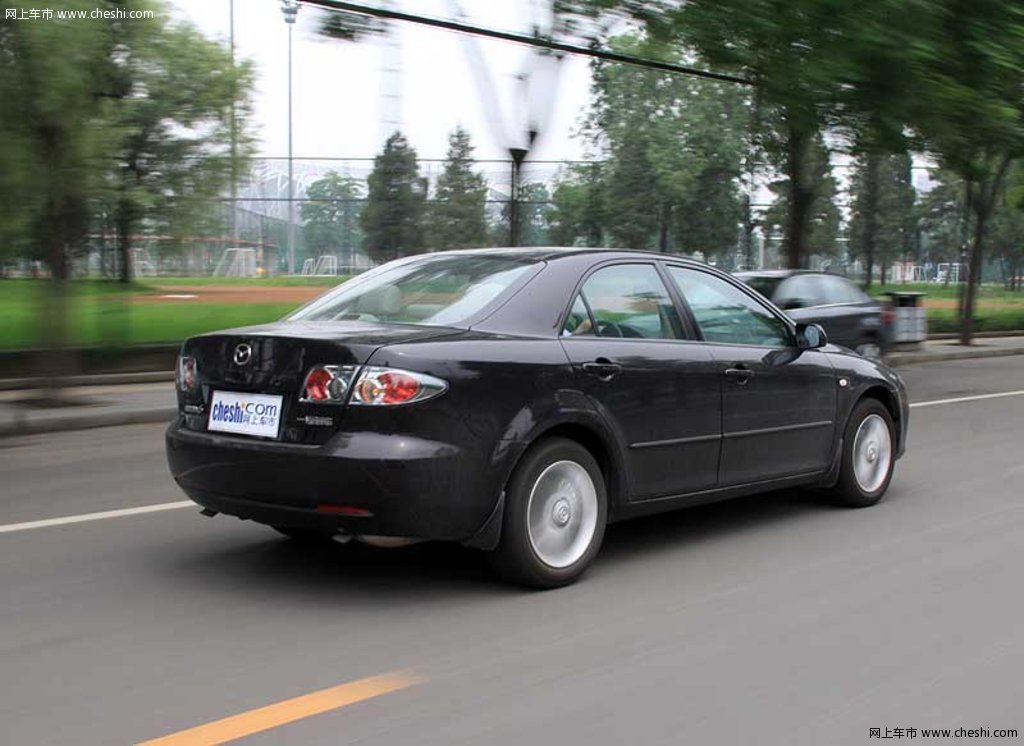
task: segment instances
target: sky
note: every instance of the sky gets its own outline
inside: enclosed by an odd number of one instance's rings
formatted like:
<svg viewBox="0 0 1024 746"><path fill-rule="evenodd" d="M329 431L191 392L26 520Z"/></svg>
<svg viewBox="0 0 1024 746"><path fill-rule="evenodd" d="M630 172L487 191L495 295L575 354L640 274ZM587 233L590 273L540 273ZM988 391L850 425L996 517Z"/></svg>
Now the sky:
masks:
<svg viewBox="0 0 1024 746"><path fill-rule="evenodd" d="M346 42L328 39L316 33L318 10L302 6L293 33L293 146L295 158L370 158L380 150L385 136L383 91L399 93L402 129L421 159L444 158L448 134L459 124L471 132L477 159L505 159L513 136L512 113L524 111L514 76L528 68L533 53L529 47L474 37L483 65L468 65L466 35L404 23L392 25L397 34L385 40ZM288 144L288 30L278 0L235 0L235 52L255 65L254 120L259 156L286 157ZM584 157L586 144L572 136L589 102L590 75L587 59L568 56L562 63L554 93L547 89L534 97L535 103L548 111L549 121L529 157L534 160L569 160ZM460 0L470 22L519 33L529 30L543 1L539 0ZM177 16L191 21L209 37L229 39L230 0L170 0ZM400 11L451 18L452 0L392 0ZM501 114L481 105L480 89L492 91ZM385 64L401 72L384 73ZM482 79L473 69L485 69Z"/></svg>

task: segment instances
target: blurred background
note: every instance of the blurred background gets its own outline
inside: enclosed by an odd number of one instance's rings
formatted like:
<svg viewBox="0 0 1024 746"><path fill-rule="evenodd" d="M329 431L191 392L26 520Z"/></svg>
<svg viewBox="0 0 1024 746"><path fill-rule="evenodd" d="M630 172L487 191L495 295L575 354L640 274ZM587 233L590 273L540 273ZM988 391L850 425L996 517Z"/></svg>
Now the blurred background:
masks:
<svg viewBox="0 0 1024 746"><path fill-rule="evenodd" d="M908 15L895 0L853 10L818 2L637 2L629 0L385 0L364 3L207 0L67 1L58 9L4 0L0 36L0 317L0 363L10 372L31 368L26 351L64 349L63 367L91 367L89 350L176 343L195 332L274 319L346 277L401 255L465 247L522 245L617 246L686 255L730 271L804 267L845 275L881 299L890 290L923 291L930 332L956 333L968 345L976 333L1024 330L1024 170L1016 160L1023 151L1021 11L1004 3L927 2Z"/></svg>

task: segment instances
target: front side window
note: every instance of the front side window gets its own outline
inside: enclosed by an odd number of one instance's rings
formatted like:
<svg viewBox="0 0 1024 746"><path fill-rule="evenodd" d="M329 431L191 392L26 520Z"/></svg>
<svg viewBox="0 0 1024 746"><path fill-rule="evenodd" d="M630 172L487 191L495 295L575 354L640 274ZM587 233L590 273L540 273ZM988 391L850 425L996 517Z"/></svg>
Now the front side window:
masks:
<svg viewBox="0 0 1024 746"><path fill-rule="evenodd" d="M534 260L503 257L473 256L440 253L392 266L387 265L353 279L291 314L286 320L323 321L337 321L348 320L391 323L458 326L496 300L535 264Z"/></svg>
<svg viewBox="0 0 1024 746"><path fill-rule="evenodd" d="M581 293L589 306L599 336L606 337L660 339L680 339L684 336L679 316L657 271L652 265L637 264L610 265L598 270L587 279Z"/></svg>
<svg viewBox="0 0 1024 746"><path fill-rule="evenodd" d="M669 267L669 273L688 304L705 340L711 342L777 347L785 347L791 345L791 334L787 325L764 306L732 284L707 272L678 267Z"/></svg>

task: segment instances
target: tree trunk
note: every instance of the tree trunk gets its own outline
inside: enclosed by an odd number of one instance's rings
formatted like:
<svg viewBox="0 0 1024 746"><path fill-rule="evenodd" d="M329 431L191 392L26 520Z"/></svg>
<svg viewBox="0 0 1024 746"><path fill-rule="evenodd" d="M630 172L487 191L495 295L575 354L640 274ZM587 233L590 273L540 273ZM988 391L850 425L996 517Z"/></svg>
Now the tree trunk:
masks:
<svg viewBox="0 0 1024 746"><path fill-rule="evenodd" d="M964 291L961 312L960 344L967 346L972 344L975 320L974 316L978 284L981 278L985 230L988 220L991 216L1006 173L1011 161L1010 156L1006 155L1000 157L999 164L995 172L990 178L987 187L984 181L979 182L973 192L973 197L969 203L975 214L975 222L973 240L970 255L967 281Z"/></svg>
<svg viewBox="0 0 1024 746"><path fill-rule="evenodd" d="M864 248L866 269L866 278L865 287L870 288L873 281L875 259L877 246L878 224L879 174L881 163L881 158L877 152L869 152L866 159L865 220ZM884 268L881 283L885 285Z"/></svg>
<svg viewBox="0 0 1024 746"><path fill-rule="evenodd" d="M133 214L135 205L127 198L123 198L119 200L115 220L117 251L120 258L120 267L119 280L124 283L131 283L133 274L132 259L131 232L134 222Z"/></svg>
<svg viewBox="0 0 1024 746"><path fill-rule="evenodd" d="M659 223L658 251L662 253L668 253L668 239L669 223L671 219L671 206L664 206L661 211L661 217Z"/></svg>
<svg viewBox="0 0 1024 746"><path fill-rule="evenodd" d="M976 291L982 263L984 232L988 216L988 209L978 209L976 216L974 234L970 255L968 275L966 284L964 288L961 316L960 335L960 345L972 345L974 329L974 315L976 300Z"/></svg>
<svg viewBox="0 0 1024 746"><path fill-rule="evenodd" d="M788 149L786 168L789 194L789 216L786 241L787 253L787 266L791 269L801 269L805 261L805 244L807 227L813 195L804 186L804 166L808 138L806 134L790 126L787 143Z"/></svg>
<svg viewBox="0 0 1024 746"><path fill-rule="evenodd" d="M880 277L880 285L884 287L887 282L887 275L888 267L887 262L883 260L881 264Z"/></svg>

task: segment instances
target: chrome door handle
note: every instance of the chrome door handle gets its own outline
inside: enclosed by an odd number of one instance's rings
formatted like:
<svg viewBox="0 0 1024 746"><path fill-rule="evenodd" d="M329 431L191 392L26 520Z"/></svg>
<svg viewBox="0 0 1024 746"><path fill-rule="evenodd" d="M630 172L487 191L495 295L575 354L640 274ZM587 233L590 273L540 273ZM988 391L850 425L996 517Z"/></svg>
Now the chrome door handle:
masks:
<svg viewBox="0 0 1024 746"><path fill-rule="evenodd" d="M582 370L587 373L606 381L610 379L622 371L622 366L603 357L591 362L582 363Z"/></svg>
<svg viewBox="0 0 1024 746"><path fill-rule="evenodd" d="M752 376L754 375L752 371L742 366L738 366L736 367L729 368L724 371L725 376L736 383L738 385L746 385Z"/></svg>

